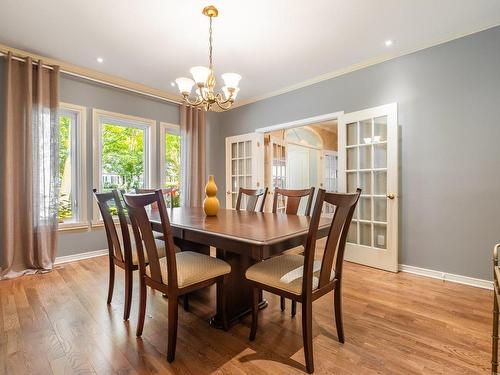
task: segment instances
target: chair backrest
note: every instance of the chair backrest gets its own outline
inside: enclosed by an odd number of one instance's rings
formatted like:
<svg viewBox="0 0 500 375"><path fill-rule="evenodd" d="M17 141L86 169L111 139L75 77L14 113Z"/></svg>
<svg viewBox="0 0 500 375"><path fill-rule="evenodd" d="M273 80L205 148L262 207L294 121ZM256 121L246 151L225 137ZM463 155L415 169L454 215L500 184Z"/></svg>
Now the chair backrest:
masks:
<svg viewBox="0 0 500 375"><path fill-rule="evenodd" d="M124 197L136 241L140 269L141 275L145 276L145 260L144 251L146 251L150 270L150 278L157 283L162 283L161 270L156 242L146 208L156 203L159 212L166 249L167 269L168 278L167 285L170 290L177 289L178 285L177 280L177 273L175 252L172 233L163 193L160 189L152 193L140 194L125 194Z"/></svg>
<svg viewBox="0 0 500 375"><path fill-rule="evenodd" d="M168 197L168 200L167 207L173 207L173 193L174 189L172 188L164 188L160 189L163 195ZM136 188L135 191L138 194L150 193L154 193L157 189L143 188ZM153 202L152 209L158 209L158 204L154 203Z"/></svg>
<svg viewBox="0 0 500 375"><path fill-rule="evenodd" d="M278 198L279 195L286 197L286 202L285 213L287 214L296 215L298 211L301 199L304 197L308 197L305 213L306 217L310 215L312 202L314 195L315 187L308 188L310 189L295 190L287 189L275 188L273 202L273 207L272 212L275 213L277 212Z"/></svg>
<svg viewBox="0 0 500 375"><path fill-rule="evenodd" d="M246 207L246 211L255 212L256 208L260 196L262 196L261 203L258 212L263 212L268 189L267 187L264 189L246 189L240 187L239 190L235 209L239 211L241 208L242 195L248 196Z"/></svg>
<svg viewBox="0 0 500 375"><path fill-rule="evenodd" d="M316 199L305 247L305 256L303 282L303 294L312 289L314 255L316 244L316 239L323 206L325 202L335 206L333 217L329 230L325 248L322 258L319 279L318 289L330 283L331 274L334 261L335 261L335 278L340 280L342 273L342 268L346 241L353 214L361 193L361 189L357 189L356 193L347 194L333 193L328 193L323 189L319 189Z"/></svg>
<svg viewBox="0 0 500 375"><path fill-rule="evenodd" d="M107 237L109 251L109 255L126 264L132 265L132 256L131 241L126 217L120 198L120 193L116 190L105 193L98 193L96 189L93 189L94 196L97 202L104 224ZM119 241L119 235L115 225L112 213L112 204L114 204L119 221L121 232L122 242Z"/></svg>

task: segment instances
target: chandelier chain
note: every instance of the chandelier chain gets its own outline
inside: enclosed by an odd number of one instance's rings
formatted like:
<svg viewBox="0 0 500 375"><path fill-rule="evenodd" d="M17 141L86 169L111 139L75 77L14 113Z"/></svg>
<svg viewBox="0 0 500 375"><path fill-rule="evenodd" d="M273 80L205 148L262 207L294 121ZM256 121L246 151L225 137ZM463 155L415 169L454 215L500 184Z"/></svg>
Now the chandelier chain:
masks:
<svg viewBox="0 0 500 375"><path fill-rule="evenodd" d="M212 71L213 68L212 55L212 18L214 17L209 17L209 67Z"/></svg>

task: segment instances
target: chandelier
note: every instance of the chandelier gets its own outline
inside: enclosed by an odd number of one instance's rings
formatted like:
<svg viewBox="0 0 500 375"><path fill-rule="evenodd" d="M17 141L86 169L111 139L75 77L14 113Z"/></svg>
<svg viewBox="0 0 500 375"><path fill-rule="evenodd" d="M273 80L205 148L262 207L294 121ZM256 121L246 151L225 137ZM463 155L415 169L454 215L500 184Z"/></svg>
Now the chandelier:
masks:
<svg viewBox="0 0 500 375"><path fill-rule="evenodd" d="M238 86L241 79L241 75L234 73L226 73L221 75L225 85L221 89L222 92L217 93L213 92L216 84L212 53L212 18L219 16L216 6L211 5L204 8L202 13L209 18L209 67L199 66L193 67L189 70L194 79L184 77L178 78L175 81L179 90L183 97L186 104L197 107L202 108L207 111L215 105L222 110L226 110L230 108L234 102L239 90ZM190 96L194 85L195 87L195 97Z"/></svg>

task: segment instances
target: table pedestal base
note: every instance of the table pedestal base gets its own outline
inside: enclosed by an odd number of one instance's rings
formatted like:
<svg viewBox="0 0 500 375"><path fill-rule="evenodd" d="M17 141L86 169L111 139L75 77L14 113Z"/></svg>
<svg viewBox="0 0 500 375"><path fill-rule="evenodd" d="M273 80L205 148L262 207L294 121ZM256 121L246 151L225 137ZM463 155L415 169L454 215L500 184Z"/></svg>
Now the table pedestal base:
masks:
<svg viewBox="0 0 500 375"><path fill-rule="evenodd" d="M243 318L247 315L251 314L252 311L251 308L241 312L237 315L230 317L228 322L230 327L238 323ZM223 329L223 325L221 320L220 320L218 315L214 315L214 316L210 318L209 323L211 327L219 329ZM267 300L263 299L259 304L259 310L265 309L268 305L268 304Z"/></svg>

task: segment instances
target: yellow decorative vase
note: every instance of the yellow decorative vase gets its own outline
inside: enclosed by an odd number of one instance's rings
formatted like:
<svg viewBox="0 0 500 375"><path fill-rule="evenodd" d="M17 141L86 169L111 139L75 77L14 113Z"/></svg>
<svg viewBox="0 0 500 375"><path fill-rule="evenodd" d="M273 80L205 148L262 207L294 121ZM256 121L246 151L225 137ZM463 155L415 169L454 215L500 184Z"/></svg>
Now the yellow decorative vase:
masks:
<svg viewBox="0 0 500 375"><path fill-rule="evenodd" d="M216 216L218 212L220 205L218 200L216 196L217 191L217 187L215 183L214 176L210 175L207 183L205 187L206 197L203 203L204 211L207 216Z"/></svg>

